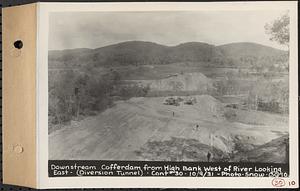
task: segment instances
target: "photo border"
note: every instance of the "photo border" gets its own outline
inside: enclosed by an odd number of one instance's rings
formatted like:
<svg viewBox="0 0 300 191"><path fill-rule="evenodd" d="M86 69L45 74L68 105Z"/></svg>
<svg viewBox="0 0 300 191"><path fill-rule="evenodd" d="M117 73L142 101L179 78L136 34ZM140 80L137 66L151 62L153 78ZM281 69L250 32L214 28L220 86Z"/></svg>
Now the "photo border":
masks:
<svg viewBox="0 0 300 191"><path fill-rule="evenodd" d="M296 181L295 185L288 188L298 187L298 94L298 53L297 12L297 2L200 2L193 2L187 3L179 2L173 3L151 2L134 3L136 2L128 2L126 3L38 3L38 11L37 62L37 72L36 76L37 82L37 143L37 161L38 187L43 188L143 188L274 188L271 183L273 179L272 177L183 177L82 177L69 177L49 178L48 175L48 43L49 21L49 13L54 12L69 12L114 11L118 12L131 11L226 11L232 11L236 10L240 11L277 10L290 10L290 56L289 79L289 91L290 95L289 104L289 121L290 151L289 155L290 163L290 177L285 179L287 181Z"/></svg>

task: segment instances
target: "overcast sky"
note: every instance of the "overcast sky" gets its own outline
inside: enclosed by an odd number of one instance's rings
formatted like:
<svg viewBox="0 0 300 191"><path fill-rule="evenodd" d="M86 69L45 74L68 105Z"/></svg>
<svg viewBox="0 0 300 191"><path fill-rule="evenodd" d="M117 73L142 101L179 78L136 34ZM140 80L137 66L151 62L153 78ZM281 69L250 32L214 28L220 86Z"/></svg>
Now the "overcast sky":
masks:
<svg viewBox="0 0 300 191"><path fill-rule="evenodd" d="M265 32L264 25L268 22L272 21L284 13L284 11L231 11L224 12L210 11L204 12L199 12L77 12L51 13L49 27L49 50L55 50L81 48L96 48L125 41L136 40L149 41L171 46L186 42L205 42L211 44L218 45L235 42L254 42L277 48L283 49L284 48L276 43L269 40L269 36Z"/></svg>

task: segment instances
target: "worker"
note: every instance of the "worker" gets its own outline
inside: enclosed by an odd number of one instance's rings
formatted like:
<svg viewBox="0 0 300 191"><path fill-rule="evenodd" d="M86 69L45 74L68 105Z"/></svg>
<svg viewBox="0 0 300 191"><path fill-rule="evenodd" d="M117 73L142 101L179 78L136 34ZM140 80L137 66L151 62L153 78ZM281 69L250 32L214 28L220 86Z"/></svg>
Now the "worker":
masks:
<svg viewBox="0 0 300 191"><path fill-rule="evenodd" d="M210 162L211 154L212 153L208 152L207 157L207 161Z"/></svg>

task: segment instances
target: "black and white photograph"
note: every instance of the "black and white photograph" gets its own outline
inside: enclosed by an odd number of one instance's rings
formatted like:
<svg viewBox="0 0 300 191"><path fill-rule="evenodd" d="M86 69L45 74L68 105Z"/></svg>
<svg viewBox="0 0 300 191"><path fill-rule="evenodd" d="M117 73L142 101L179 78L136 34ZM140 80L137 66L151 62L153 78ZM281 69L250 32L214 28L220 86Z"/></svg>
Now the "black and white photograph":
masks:
<svg viewBox="0 0 300 191"><path fill-rule="evenodd" d="M49 13L48 58L48 128L49 160L100 160L123 161L161 161L184 162L236 162L289 164L289 82L290 14L288 10L271 10L221 11L127 11L53 12Z"/></svg>

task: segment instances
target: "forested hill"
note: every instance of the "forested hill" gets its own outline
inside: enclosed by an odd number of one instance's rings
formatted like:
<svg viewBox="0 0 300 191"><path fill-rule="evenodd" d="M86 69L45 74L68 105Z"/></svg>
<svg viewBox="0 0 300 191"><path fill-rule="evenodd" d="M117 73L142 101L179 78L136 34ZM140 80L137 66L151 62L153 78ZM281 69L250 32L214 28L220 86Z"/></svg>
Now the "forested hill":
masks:
<svg viewBox="0 0 300 191"><path fill-rule="evenodd" d="M266 46L255 43L243 42L245 43L232 43L219 46L218 47L218 48L225 56L230 57L242 57L246 56L261 57L272 57L284 54L286 54L286 51L281 50Z"/></svg>
<svg viewBox="0 0 300 191"><path fill-rule="evenodd" d="M94 49L78 49L49 51L49 67L78 67L86 65L97 66L116 66L156 64L167 64L179 62L199 62L199 65L209 63L210 67L225 66L234 66L242 64L239 60L252 59L268 58L269 60L281 58L282 56L287 54L287 52L262 45L253 43L233 43L220 46L216 46L200 42L191 42L180 44L176 46L169 46L161 45L156 43L140 41L129 41Z"/></svg>

